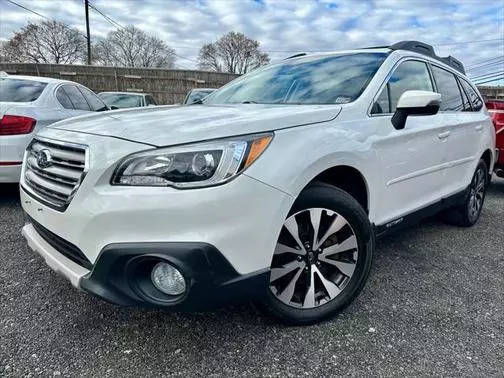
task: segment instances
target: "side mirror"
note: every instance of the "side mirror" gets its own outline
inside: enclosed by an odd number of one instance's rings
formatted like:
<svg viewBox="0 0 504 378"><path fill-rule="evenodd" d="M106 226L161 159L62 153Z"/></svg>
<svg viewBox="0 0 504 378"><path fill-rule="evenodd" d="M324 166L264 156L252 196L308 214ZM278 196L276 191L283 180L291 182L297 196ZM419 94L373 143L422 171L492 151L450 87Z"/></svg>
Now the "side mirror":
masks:
<svg viewBox="0 0 504 378"><path fill-rule="evenodd" d="M403 93L399 99L396 109L391 121L395 129L399 130L404 129L407 117L411 115L434 115L438 113L441 101L441 94L429 91L411 90Z"/></svg>

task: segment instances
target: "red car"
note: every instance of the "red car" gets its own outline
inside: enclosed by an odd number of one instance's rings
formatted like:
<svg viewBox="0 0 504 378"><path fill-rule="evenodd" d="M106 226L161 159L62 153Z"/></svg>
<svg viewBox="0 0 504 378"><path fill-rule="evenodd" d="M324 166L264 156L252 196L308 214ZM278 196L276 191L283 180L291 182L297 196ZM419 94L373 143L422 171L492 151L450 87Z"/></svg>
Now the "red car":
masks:
<svg viewBox="0 0 504 378"><path fill-rule="evenodd" d="M495 169L497 176L504 178L504 100L487 100L486 105L488 110L492 117L492 119L496 129L496 136L497 134L496 145L497 149L500 151L499 158L496 164Z"/></svg>

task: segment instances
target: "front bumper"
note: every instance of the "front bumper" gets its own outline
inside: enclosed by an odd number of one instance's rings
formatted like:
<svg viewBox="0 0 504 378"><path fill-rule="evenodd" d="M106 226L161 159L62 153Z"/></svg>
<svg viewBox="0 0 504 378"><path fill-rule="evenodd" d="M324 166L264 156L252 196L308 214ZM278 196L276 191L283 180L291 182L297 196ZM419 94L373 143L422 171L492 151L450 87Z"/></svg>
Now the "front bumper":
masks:
<svg viewBox="0 0 504 378"><path fill-rule="evenodd" d="M184 308L186 300L199 298L196 302L205 300L204 294L198 294L201 281L213 292L227 291L229 287L241 286L242 281L260 275L269 268L276 243L284 221L294 201L293 197L244 173L227 183L219 186L187 190L180 190L168 187L131 187L110 185L110 179L118 162L126 155L149 148L144 145L121 140L60 130L45 129L43 137L61 140L70 140L74 143L87 145L89 149L89 164L90 168L67 208L63 211L52 208L39 201L21 176L20 193L22 207L34 224L42 226L42 234L28 225L24 231L30 245L47 260L49 265L72 281L74 286L91 292L114 303L135 305L145 302L145 298L138 299L138 293L126 290L132 274L127 270L120 274L131 276L111 281L101 278L110 274L98 276L94 273L102 270L111 246L117 247L121 254L141 255L154 253L149 248L153 245L157 248L155 252L170 257L182 244L186 258L178 257L182 262L194 255L209 256L208 248L200 245L211 246L232 270L233 274L223 274L217 269L212 277L189 273L191 284L191 297L179 303L171 302L164 305ZM65 251L66 247L80 256L77 260ZM215 270L213 265L195 272ZM135 246L134 252L123 246ZM75 269L74 263L87 270ZM57 242L52 246L47 244L47 240ZM61 244L63 253L57 252Z"/></svg>
<svg viewBox="0 0 504 378"><path fill-rule="evenodd" d="M127 306L162 308L179 311L201 311L221 306L227 303L246 299L248 300L262 296L268 285L269 269L265 269L241 276L214 246L203 243L129 243L109 245L101 251L97 261L91 270L86 269L55 249L51 242L38 233L34 224L28 224L21 230L31 249L38 253L53 270L66 278L75 287L116 305ZM166 295L156 290L149 279L150 270L157 262L167 262L177 267L183 274L188 288L184 294L174 297Z"/></svg>

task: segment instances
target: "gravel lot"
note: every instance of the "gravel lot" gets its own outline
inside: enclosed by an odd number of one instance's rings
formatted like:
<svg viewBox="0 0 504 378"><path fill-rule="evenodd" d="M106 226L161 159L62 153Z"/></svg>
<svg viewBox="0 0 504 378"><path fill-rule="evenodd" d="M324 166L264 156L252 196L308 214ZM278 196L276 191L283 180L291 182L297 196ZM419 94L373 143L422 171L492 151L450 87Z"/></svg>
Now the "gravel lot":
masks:
<svg viewBox="0 0 504 378"><path fill-rule="evenodd" d="M176 314L154 311L118 308L75 290L64 280L51 271L25 244L20 234L23 220L16 187L0 186L0 375L84 376L203 375L382 375L504 376L504 180L494 179L479 225L469 230L451 227L433 219L379 242L370 280L358 300L337 318L319 325L299 328L283 326L264 316L253 305L242 305L202 314Z"/></svg>

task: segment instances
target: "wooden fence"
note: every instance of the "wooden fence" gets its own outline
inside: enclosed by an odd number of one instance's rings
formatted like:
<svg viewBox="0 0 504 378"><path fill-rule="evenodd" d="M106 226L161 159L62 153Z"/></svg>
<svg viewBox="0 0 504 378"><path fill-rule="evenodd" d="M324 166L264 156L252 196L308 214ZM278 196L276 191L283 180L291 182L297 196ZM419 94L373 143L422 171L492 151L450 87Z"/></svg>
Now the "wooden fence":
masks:
<svg viewBox="0 0 504 378"><path fill-rule="evenodd" d="M235 78L235 74L211 72L194 70L172 70L152 68L133 68L115 67L70 65L15 63L0 63L0 71L4 71L9 74L39 76L68 80L77 82L89 88L97 93L105 91L141 92L152 94L159 104L172 104L182 102L188 91L193 88L218 88Z"/></svg>

